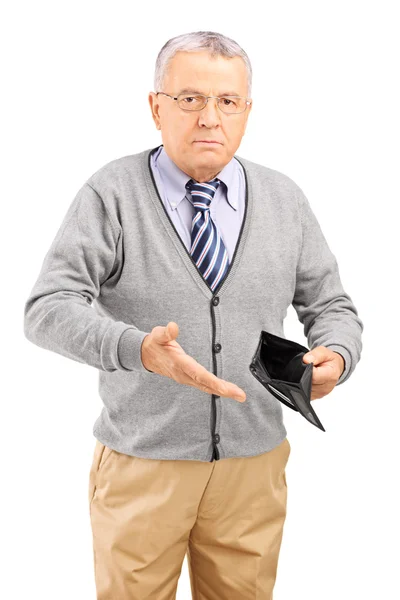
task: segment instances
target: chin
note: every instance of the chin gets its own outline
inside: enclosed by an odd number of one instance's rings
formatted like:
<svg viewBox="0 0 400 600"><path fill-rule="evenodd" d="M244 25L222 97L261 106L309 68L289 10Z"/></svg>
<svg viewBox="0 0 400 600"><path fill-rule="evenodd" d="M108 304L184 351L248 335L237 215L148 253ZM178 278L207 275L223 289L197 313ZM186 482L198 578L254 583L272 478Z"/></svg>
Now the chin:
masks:
<svg viewBox="0 0 400 600"><path fill-rule="evenodd" d="M202 156L203 154L206 158L206 160L212 160L213 156L219 159L220 160L222 154L226 154L223 146L222 145L217 147L218 146L208 148L203 146L199 146L198 148L193 150L196 152L197 156Z"/></svg>

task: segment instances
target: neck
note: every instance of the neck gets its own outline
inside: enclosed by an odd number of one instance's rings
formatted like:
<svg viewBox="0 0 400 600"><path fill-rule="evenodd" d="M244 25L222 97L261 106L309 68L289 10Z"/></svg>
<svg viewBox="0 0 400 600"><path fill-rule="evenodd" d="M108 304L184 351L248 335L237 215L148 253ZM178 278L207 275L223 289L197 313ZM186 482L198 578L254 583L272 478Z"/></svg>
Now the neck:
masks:
<svg viewBox="0 0 400 600"><path fill-rule="evenodd" d="M189 172L187 169L186 173L194 180L199 183L203 183L212 180L217 176L220 171L214 172L216 171L210 171L206 172L202 171L194 171L190 170Z"/></svg>

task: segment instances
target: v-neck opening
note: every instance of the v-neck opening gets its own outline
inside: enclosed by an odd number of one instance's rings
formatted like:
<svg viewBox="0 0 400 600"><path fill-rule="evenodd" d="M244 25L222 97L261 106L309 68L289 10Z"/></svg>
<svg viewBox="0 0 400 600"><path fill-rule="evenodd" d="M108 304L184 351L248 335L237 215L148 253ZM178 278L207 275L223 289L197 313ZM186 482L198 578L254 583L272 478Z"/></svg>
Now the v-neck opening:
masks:
<svg viewBox="0 0 400 600"><path fill-rule="evenodd" d="M244 245L248 235L253 202L252 193L249 189L249 181L247 172L245 167L236 155L234 158L239 162L243 169L245 180L245 209L240 230L233 255L228 268L226 275L219 284L213 291L211 287L200 272L185 244L168 213L165 207L155 180L151 165L151 157L160 147L160 145L145 152L144 157L145 160L144 169L149 195L152 196L151 191L155 191L157 197L162 209L162 219L166 228L170 228L178 242L184 251L184 256L179 252L183 261L187 261L188 257L192 269L194 268L202 286L206 288L214 296L221 295L221 290L225 291L227 285L234 275L238 265L238 261L243 253Z"/></svg>

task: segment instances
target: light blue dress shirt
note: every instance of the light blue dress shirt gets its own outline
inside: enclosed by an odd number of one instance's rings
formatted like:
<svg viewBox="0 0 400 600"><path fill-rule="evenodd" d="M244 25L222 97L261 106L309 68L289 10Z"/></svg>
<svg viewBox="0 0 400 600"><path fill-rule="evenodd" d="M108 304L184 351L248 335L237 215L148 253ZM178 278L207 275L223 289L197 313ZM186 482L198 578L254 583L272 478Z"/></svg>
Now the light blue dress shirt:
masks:
<svg viewBox="0 0 400 600"><path fill-rule="evenodd" d="M184 188L186 184L191 177L177 166L161 145L151 156L151 166L158 190L166 211L190 254L192 221L196 211L190 199L190 192ZM218 228L228 254L229 262L231 262L242 224L245 208L245 176L241 165L238 160L233 157L227 165L216 175L221 182L210 205L210 216Z"/></svg>

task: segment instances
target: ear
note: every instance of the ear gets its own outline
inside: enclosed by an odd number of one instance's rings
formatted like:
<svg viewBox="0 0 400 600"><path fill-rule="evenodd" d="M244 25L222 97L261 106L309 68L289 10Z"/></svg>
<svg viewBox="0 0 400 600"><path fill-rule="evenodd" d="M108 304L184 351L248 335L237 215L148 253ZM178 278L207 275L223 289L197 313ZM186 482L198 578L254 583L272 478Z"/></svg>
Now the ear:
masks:
<svg viewBox="0 0 400 600"><path fill-rule="evenodd" d="M253 103L251 101L251 104L249 104L246 110L246 117L244 125L243 134L245 133L247 126L248 119L252 108Z"/></svg>
<svg viewBox="0 0 400 600"><path fill-rule="evenodd" d="M159 106L158 97L154 92L150 92L148 98L152 114L152 117L155 123L157 129L161 129L161 122L159 112Z"/></svg>

